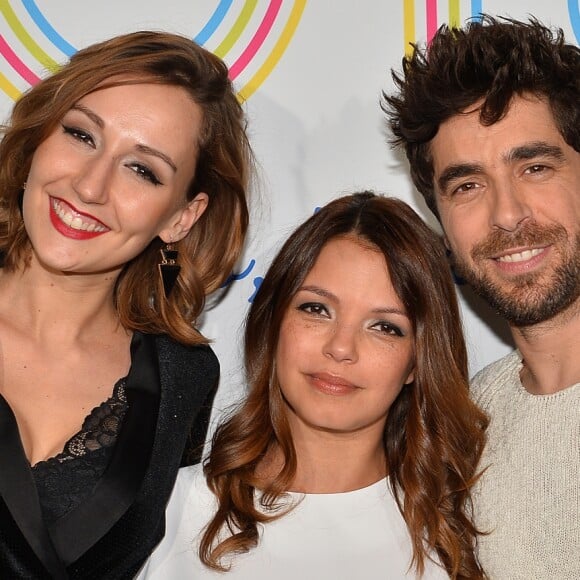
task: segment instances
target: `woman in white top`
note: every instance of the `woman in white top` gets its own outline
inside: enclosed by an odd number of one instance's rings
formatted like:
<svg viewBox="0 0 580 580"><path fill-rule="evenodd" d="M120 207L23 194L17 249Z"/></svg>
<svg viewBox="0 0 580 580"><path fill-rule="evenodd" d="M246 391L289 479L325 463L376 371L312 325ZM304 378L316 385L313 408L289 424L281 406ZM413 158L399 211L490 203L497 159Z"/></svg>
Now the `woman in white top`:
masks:
<svg viewBox="0 0 580 580"><path fill-rule="evenodd" d="M205 468L186 468L181 472L168 509L166 536L142 571L140 579L221 578L225 570L227 579L359 579L416 577L431 578L482 578L482 573L473 552L477 533L466 511L483 443L486 418L471 402L468 395L466 354L454 288L440 240L405 203L365 192L332 201L296 230L275 258L255 298L248 317L245 338L245 359L250 391L240 408L217 430Z"/></svg>

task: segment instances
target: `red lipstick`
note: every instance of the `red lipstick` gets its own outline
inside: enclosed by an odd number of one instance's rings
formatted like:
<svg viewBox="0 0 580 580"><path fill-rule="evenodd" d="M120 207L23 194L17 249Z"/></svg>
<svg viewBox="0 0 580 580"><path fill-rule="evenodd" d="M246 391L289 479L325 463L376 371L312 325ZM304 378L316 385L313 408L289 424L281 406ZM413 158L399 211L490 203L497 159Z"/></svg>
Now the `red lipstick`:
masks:
<svg viewBox="0 0 580 580"><path fill-rule="evenodd" d="M76 240L88 240L108 232L110 229L99 220L88 214L80 212L68 203L59 198L49 197L49 213L51 222L55 229L64 236Z"/></svg>

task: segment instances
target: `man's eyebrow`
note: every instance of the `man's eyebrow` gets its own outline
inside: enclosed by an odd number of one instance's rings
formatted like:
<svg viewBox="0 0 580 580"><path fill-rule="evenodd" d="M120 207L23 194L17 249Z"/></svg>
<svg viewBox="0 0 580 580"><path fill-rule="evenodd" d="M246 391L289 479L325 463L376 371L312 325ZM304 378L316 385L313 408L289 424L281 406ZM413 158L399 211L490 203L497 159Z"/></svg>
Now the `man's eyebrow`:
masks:
<svg viewBox="0 0 580 580"><path fill-rule="evenodd" d="M483 173L483 168L481 165L473 163L460 163L458 164L449 165L441 174L437 180L438 185L440 192L445 192L450 182L471 175Z"/></svg>
<svg viewBox="0 0 580 580"><path fill-rule="evenodd" d="M551 145L542 141L538 141L522 145L512 149L503 157L506 162L531 160L538 157L551 158L555 160L561 161L565 158L564 153L561 147L555 145Z"/></svg>

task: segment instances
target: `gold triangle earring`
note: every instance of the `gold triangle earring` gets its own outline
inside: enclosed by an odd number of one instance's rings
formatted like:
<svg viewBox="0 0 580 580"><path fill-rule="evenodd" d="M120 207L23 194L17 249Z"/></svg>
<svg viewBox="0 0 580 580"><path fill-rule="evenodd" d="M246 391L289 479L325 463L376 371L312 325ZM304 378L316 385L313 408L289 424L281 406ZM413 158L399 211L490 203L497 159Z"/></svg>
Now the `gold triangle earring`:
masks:
<svg viewBox="0 0 580 580"><path fill-rule="evenodd" d="M164 289L165 297L168 298L177 280L181 267L177 264L178 252L173 246L172 242L168 242L165 247L160 249L161 260L158 266Z"/></svg>

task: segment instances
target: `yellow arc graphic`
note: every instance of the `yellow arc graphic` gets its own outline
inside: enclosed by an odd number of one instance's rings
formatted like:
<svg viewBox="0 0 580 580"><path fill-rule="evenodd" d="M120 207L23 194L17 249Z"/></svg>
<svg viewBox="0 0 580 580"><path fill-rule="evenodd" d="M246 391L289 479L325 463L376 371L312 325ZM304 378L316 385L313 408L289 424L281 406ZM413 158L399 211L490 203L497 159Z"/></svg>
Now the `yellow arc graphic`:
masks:
<svg viewBox="0 0 580 580"><path fill-rule="evenodd" d="M299 23L306 4L306 0L295 0L288 20L279 38L271 52L257 71L238 93L238 99L242 102L248 99L266 79L278 63L289 44ZM46 69L52 73L58 70L59 64L46 53L34 40L20 21L7 0L0 0L0 11L11 28L31 55ZM222 58L230 51L243 32L257 5L257 0L246 0L243 8L231 29L215 51L216 55ZM0 71L0 87L11 99L16 100L20 97L21 91Z"/></svg>

